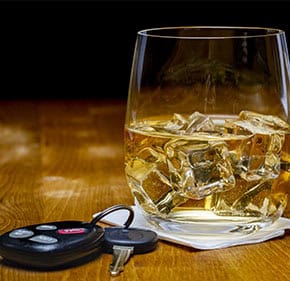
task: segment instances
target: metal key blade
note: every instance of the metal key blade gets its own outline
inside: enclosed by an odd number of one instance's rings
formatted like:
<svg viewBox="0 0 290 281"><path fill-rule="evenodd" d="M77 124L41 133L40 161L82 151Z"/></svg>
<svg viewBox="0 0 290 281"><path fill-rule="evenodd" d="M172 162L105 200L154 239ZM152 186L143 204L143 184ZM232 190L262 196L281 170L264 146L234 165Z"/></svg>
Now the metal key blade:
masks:
<svg viewBox="0 0 290 281"><path fill-rule="evenodd" d="M116 276L117 275L122 271L123 271L125 263L127 262L133 252L134 248L135 247L114 245L113 248L113 257L112 262L110 266L110 272L112 276Z"/></svg>

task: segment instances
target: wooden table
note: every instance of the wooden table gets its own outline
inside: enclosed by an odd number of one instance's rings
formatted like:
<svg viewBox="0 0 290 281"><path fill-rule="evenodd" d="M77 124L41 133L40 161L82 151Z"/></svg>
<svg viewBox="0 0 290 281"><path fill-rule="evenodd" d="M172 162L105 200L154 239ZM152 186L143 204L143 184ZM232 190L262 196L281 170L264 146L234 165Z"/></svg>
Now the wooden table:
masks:
<svg viewBox="0 0 290 281"><path fill-rule="evenodd" d="M133 204L133 200L125 180L123 160L123 128L126 102L114 100L108 101L100 100L74 101L68 100L62 101L0 101L0 234L13 228L25 225L58 220L72 219L89 221L93 213L115 204ZM130 259L123 273L116 277L111 277L108 270L111 259L110 255L104 254L96 260L78 267L64 270L48 272L38 272L14 268L0 263L0 281L58 281L133 280L175 280L208 280L212 281L219 280L256 280L283 281L290 280L290 237L288 231L283 238L279 238L259 244L240 246L216 250L201 251L161 241L156 251L145 255L137 255Z"/></svg>

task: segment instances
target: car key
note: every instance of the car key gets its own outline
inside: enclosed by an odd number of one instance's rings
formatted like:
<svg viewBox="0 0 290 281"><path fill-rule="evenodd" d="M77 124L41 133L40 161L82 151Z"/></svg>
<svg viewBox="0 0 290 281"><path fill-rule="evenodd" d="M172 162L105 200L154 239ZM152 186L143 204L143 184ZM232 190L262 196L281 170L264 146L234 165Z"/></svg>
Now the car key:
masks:
<svg viewBox="0 0 290 281"><path fill-rule="evenodd" d="M131 255L136 254L141 254L146 253L152 251L156 248L158 240L158 236L154 231L136 228L106 227L104 235L104 250L108 253L112 253L113 255L112 262L110 266L110 271L112 276L116 276L123 270L125 265L129 259Z"/></svg>
<svg viewBox="0 0 290 281"><path fill-rule="evenodd" d="M101 218L114 211L126 208L129 212L129 216L124 227L128 227L132 222L134 215L132 208L124 205L115 205L99 213L91 222L73 221L64 221L50 222L20 227L12 230L0 235L0 256L11 264L40 269L51 269L76 265L95 258L103 252L104 229L96 224Z"/></svg>

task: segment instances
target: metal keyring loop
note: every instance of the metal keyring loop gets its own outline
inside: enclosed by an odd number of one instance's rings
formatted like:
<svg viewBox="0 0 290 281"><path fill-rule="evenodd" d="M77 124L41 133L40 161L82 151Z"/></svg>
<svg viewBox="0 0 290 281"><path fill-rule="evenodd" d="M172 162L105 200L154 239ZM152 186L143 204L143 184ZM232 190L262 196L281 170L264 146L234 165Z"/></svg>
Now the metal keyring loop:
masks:
<svg viewBox="0 0 290 281"><path fill-rule="evenodd" d="M129 206L123 205L119 204L121 205L115 205L106 209L99 213L98 213L96 217L94 217L90 223L92 225L94 225L104 217L111 213L116 211L119 210L125 209L129 211L129 216L127 220L124 224L125 227L123 228L128 228L131 224L134 218L134 213L133 209Z"/></svg>

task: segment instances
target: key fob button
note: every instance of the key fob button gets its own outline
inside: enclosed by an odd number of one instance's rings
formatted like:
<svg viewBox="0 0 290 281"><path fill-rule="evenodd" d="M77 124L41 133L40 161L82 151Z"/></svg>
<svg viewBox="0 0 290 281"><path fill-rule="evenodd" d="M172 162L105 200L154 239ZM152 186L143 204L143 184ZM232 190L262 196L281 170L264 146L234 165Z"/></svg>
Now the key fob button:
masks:
<svg viewBox="0 0 290 281"><path fill-rule="evenodd" d="M49 230L55 230L58 228L54 225L40 225L36 227L36 230L44 230L42 231Z"/></svg>
<svg viewBox="0 0 290 281"><path fill-rule="evenodd" d="M34 232L26 229L17 229L9 233L9 237L12 238L26 238L30 237L34 235Z"/></svg>
<svg viewBox="0 0 290 281"><path fill-rule="evenodd" d="M83 234L87 232L85 228L68 228L66 229L60 229L58 230L58 234L64 235L69 234Z"/></svg>
<svg viewBox="0 0 290 281"><path fill-rule="evenodd" d="M59 241L55 238L50 236L44 235L37 235L28 239L31 241L45 244L52 244L57 242Z"/></svg>

